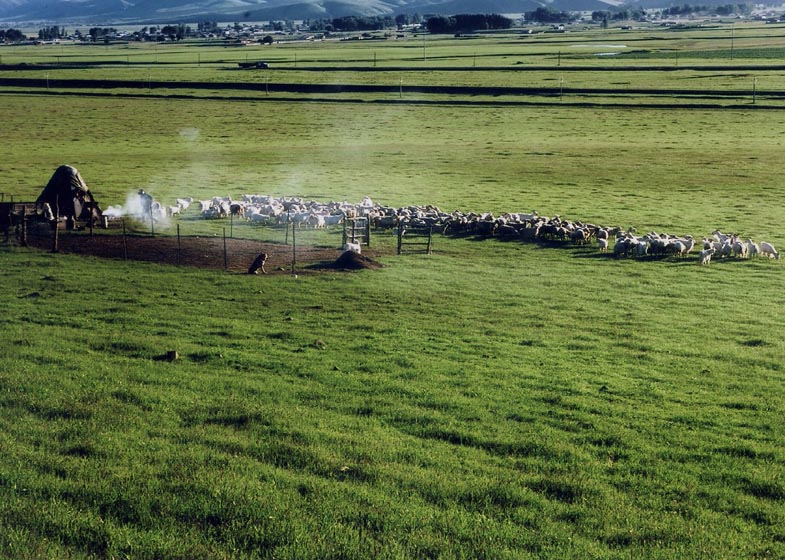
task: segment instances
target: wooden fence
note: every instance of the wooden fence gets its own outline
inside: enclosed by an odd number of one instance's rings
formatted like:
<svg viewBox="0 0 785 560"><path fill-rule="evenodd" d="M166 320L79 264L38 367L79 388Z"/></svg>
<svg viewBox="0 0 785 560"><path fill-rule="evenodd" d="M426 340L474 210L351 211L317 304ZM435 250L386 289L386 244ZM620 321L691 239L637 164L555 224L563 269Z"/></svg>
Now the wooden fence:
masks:
<svg viewBox="0 0 785 560"><path fill-rule="evenodd" d="M401 224L398 229L398 242L397 251L398 255L403 254L406 247L406 252L424 252L431 255L432 249L433 227L421 228L416 228L410 227L405 224Z"/></svg>

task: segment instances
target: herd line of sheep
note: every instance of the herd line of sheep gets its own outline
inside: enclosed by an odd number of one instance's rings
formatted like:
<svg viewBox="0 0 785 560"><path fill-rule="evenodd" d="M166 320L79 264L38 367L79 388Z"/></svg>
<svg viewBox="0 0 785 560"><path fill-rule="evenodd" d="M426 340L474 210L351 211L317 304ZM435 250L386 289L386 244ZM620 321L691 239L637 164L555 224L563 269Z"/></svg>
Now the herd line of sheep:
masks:
<svg viewBox="0 0 785 560"><path fill-rule="evenodd" d="M746 258L762 256L777 259L781 256L772 243L765 241L757 243L750 238L744 239L737 234L725 234L717 229L698 243L692 235L678 236L654 232L638 235L634 228L608 227L564 219L557 215L553 217L540 216L536 211L525 213L504 213L497 216L491 213L444 212L435 206L411 206L396 208L377 204L365 196L360 203L307 201L296 197L274 197L267 195L243 195L238 201L228 197L216 197L206 200L178 199L174 206L167 207L166 214L170 216L178 215L187 209L192 202L198 203L199 211L204 218L220 218L232 216L258 224L269 225L283 225L292 223L299 227L323 228L342 224L346 218L366 217L375 229L390 230L404 226L411 228L430 228L445 235L491 237L507 240L562 242L580 245L595 243L601 252L611 251L614 257L676 256L685 257L694 252L699 255L698 264L708 265L713 258ZM159 212L164 208L158 204Z"/></svg>

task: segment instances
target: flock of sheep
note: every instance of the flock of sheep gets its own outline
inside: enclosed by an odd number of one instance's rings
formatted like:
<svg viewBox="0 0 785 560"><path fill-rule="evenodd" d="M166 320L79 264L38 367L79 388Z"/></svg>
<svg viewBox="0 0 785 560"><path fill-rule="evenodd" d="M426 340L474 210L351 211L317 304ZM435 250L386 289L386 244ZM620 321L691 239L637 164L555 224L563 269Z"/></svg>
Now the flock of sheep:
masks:
<svg viewBox="0 0 785 560"><path fill-rule="evenodd" d="M713 258L748 258L762 256L779 260L780 255L772 244L766 241L758 243L735 234L726 234L716 230L698 243L692 235L678 236L653 232L638 236L634 228L606 227L554 217L539 216L535 211L528 213L504 213L498 216L488 213L445 212L434 206L410 206L397 208L376 204L367 196L360 203L307 201L296 197L274 197L266 195L243 195L238 201L227 197L216 197L207 200L177 199L176 205L167 207L166 213L170 216L177 215L194 203L199 205L199 211L204 218L219 218L233 216L258 224L273 225L294 224L299 227L323 228L342 224L346 218L366 217L375 229L390 230L400 227L415 228L429 228L444 234L463 236L495 237L504 240L564 242L579 245L595 243L601 253L611 250L614 257L678 256L685 257L694 252L699 254L698 264L708 265Z"/></svg>

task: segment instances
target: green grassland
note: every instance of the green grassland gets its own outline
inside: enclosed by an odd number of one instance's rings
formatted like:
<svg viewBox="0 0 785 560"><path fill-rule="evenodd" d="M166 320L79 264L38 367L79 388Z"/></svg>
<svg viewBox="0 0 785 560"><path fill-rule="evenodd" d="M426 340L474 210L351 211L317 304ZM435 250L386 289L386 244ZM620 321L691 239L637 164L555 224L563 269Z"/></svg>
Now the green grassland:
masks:
<svg viewBox="0 0 785 560"><path fill-rule="evenodd" d="M782 265L779 261L726 259L699 268L694 257L633 260L600 256L595 249L437 237L434 255L392 255L393 236L378 234L383 270L262 277L48 253L0 244L0 288L5 302L0 325L0 556L15 558L778 558L785 556L785 488ZM323 99L168 97L141 89L122 96L104 92L0 89L6 141L3 191L19 200L35 198L58 164L77 166L102 205L123 204L127 193L143 187L161 200L254 193L358 202L365 195L389 205L427 204L466 211L531 211L611 225L702 236L717 228L785 245L780 167L784 129L775 103L765 100L730 109L692 107L676 94L669 107L636 107L636 97L589 107L553 100L530 106L482 103L473 98L381 99L355 94ZM165 70L151 58L150 71L187 81L260 79L220 65ZM377 49L381 58L398 58L398 52L348 43L303 46L314 58L355 60ZM697 60L679 42L688 35L725 38L727 28L675 32L657 29L662 45ZM674 79L674 73L613 71L614 81ZM737 74L779 79L735 58L752 69L711 70L723 84ZM516 58L509 39L482 38L477 47ZM85 71L93 79L120 79L139 69L96 67ZM777 53L776 27L737 28L735 39L768 33ZM445 38L445 52L470 56L472 42ZM499 85L514 84L523 74L487 71ZM183 228L216 228L186 213ZM684 79L709 81L708 72L685 70ZM239 224L235 235L266 235ZM303 71L300 80L330 77ZM172 349L181 355L175 362L162 359Z"/></svg>

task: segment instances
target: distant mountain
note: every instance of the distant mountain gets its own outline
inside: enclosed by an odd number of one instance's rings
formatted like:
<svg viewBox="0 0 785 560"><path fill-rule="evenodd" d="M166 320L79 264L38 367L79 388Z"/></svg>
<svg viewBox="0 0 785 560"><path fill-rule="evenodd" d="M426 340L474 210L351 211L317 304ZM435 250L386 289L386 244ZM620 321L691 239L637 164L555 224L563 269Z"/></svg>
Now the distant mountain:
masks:
<svg viewBox="0 0 785 560"><path fill-rule="evenodd" d="M201 0L0 0L0 26L24 23L79 24L163 23L194 22L200 20L233 21L248 21L326 19L347 16L374 16L418 13L422 15L431 14L451 15L463 13L480 13L519 14L544 6L550 6L558 10L573 11L607 9L612 8L616 1L590 0Z"/></svg>

